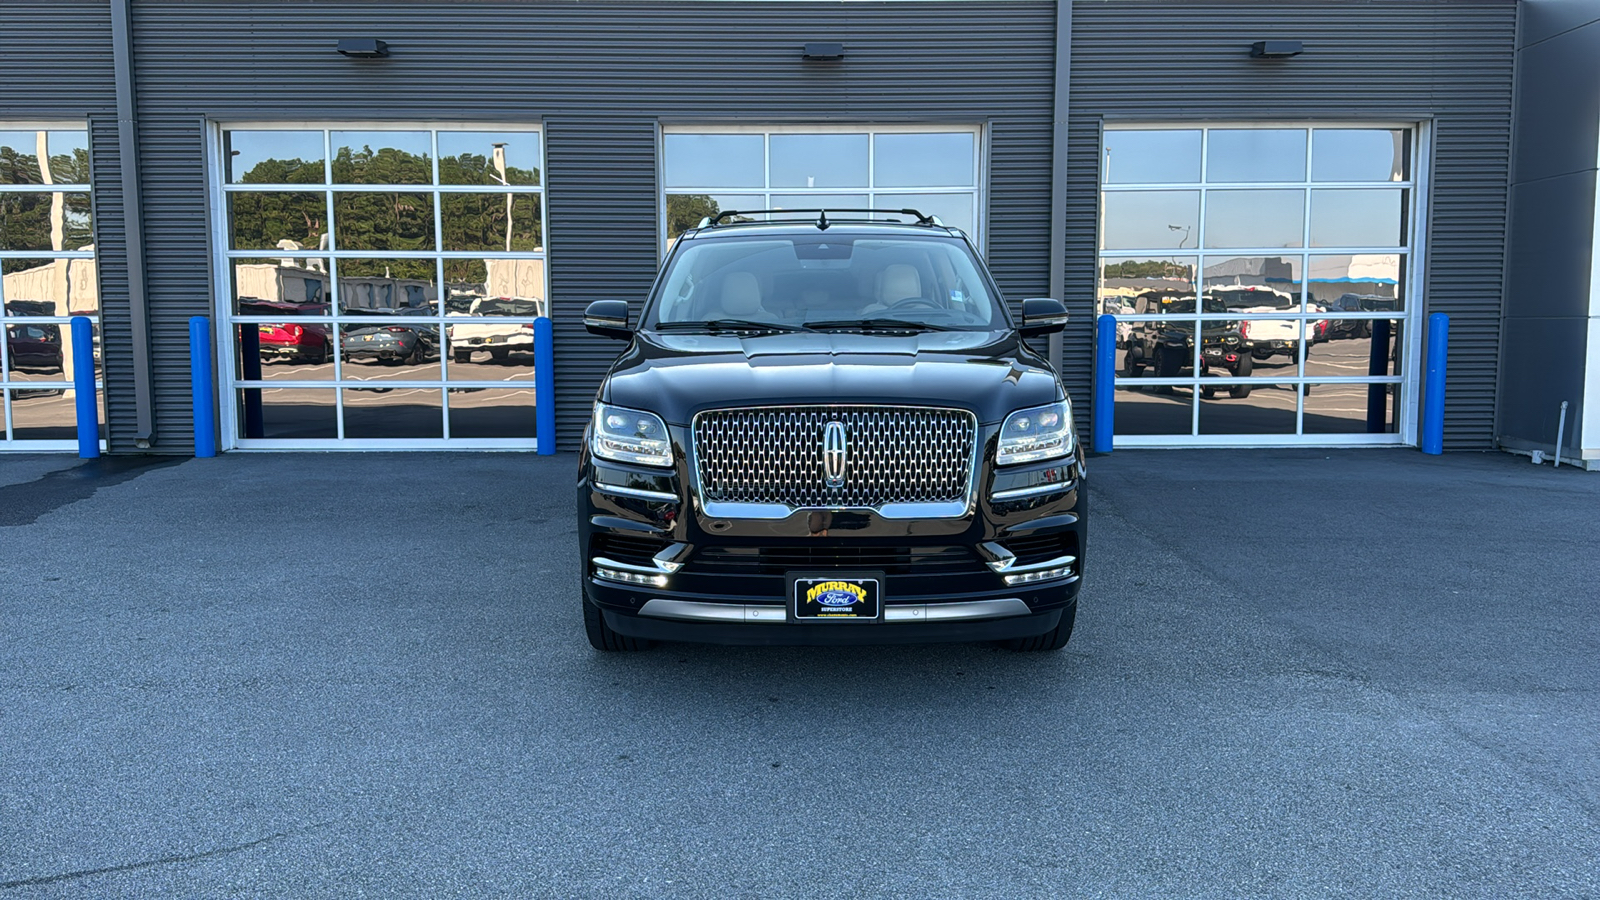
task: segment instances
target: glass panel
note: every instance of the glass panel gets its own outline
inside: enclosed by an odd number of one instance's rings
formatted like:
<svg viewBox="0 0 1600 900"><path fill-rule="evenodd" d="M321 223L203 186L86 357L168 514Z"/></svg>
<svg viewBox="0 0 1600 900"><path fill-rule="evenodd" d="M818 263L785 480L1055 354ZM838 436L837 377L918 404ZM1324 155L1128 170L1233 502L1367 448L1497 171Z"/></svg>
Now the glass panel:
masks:
<svg viewBox="0 0 1600 900"><path fill-rule="evenodd" d="M1207 182L1302 182L1306 180L1306 146L1307 134L1305 130L1231 129L1210 130L1206 156Z"/></svg>
<svg viewBox="0 0 1600 900"><path fill-rule="evenodd" d="M327 260L314 258L246 259L230 260L233 273L233 295L236 314L251 316L316 316L331 314Z"/></svg>
<svg viewBox="0 0 1600 900"><path fill-rule="evenodd" d="M337 300L341 314L353 310L364 312L379 310L407 316L438 316L438 293L436 285L436 261L431 258L383 258L377 259L343 258L336 261L337 281Z"/></svg>
<svg viewBox="0 0 1600 900"><path fill-rule="evenodd" d="M668 240L675 238L684 231L698 226L702 218L713 217L726 210L758 210L767 208L764 194L667 194L666 199L667 227ZM749 217L737 216L723 221L726 223L752 221Z"/></svg>
<svg viewBox="0 0 1600 900"><path fill-rule="evenodd" d="M472 380L495 381L532 378L534 367L534 326L528 322L485 320L462 321L452 316L446 326L446 337L450 358L447 377L454 381ZM480 312L506 306L504 302L491 299L477 304Z"/></svg>
<svg viewBox="0 0 1600 900"><path fill-rule="evenodd" d="M1405 257L1399 254L1311 256L1309 285L1310 301L1317 309L1329 312L1396 312L1404 309L1403 296Z"/></svg>
<svg viewBox="0 0 1600 900"><path fill-rule="evenodd" d="M445 309L447 315L506 316L537 317L548 313L544 299L545 263L544 259L500 259L478 260L446 259L444 263L445 277L448 288Z"/></svg>
<svg viewBox="0 0 1600 900"><path fill-rule="evenodd" d="M1118 435L1189 435L1192 431L1192 393L1186 388L1174 389L1172 393L1158 393L1153 388L1119 385L1115 390L1114 433Z"/></svg>
<svg viewBox="0 0 1600 900"><path fill-rule="evenodd" d="M0 131L0 184L90 184L87 135L86 131L64 130L31 131ZM41 153L46 164L42 171L40 165Z"/></svg>
<svg viewBox="0 0 1600 900"><path fill-rule="evenodd" d="M527 193L442 193L440 197L443 231L444 251L534 251L543 249L541 212L542 195Z"/></svg>
<svg viewBox="0 0 1600 900"><path fill-rule="evenodd" d="M31 388L10 391L13 440L76 440L75 390L61 388Z"/></svg>
<svg viewBox="0 0 1600 900"><path fill-rule="evenodd" d="M862 209L869 207L869 197L865 194L772 194L771 199L772 208L776 210L789 209Z"/></svg>
<svg viewBox="0 0 1600 900"><path fill-rule="evenodd" d="M237 377L246 381L267 380L321 381L334 379L332 326L324 323L291 321L272 323L240 323L235 326L236 342Z"/></svg>
<svg viewBox="0 0 1600 900"><path fill-rule="evenodd" d="M1192 377L1194 373L1194 342L1197 326L1192 319L1175 320L1142 320L1130 322L1123 353L1119 355L1119 371L1126 378L1169 378ZM1141 297L1137 307L1158 315L1164 307L1173 315L1192 315L1193 297ZM1188 387L1175 388L1163 386L1146 389L1164 394L1177 390L1188 392Z"/></svg>
<svg viewBox="0 0 1600 900"><path fill-rule="evenodd" d="M1374 377L1397 376L1402 373L1401 359L1404 345L1401 321L1388 319L1350 319L1331 323L1326 330L1331 339L1312 346L1306 358L1305 373L1307 377Z"/></svg>
<svg viewBox="0 0 1600 900"><path fill-rule="evenodd" d="M97 267L95 259L34 259L13 258L0 261L0 267L4 272L3 290L6 314L20 316L45 316L96 315L99 309Z"/></svg>
<svg viewBox="0 0 1600 900"><path fill-rule="evenodd" d="M332 173L334 183L386 185L407 184L429 184L433 182L430 148L431 138L428 132L384 131L333 131L330 135L333 152Z"/></svg>
<svg viewBox="0 0 1600 900"><path fill-rule="evenodd" d="M419 193L365 193L341 192L334 195L336 247L342 250L412 251L434 249L434 209L432 195Z"/></svg>
<svg viewBox="0 0 1600 900"><path fill-rule="evenodd" d="M1194 248L1198 237L1199 191L1109 191L1103 194L1102 248L1107 249L1127 249Z"/></svg>
<svg viewBox="0 0 1600 900"><path fill-rule="evenodd" d="M436 439L442 437L442 394L440 388L403 388L394 390L355 388L343 390L345 438L377 438Z"/></svg>
<svg viewBox="0 0 1600 900"><path fill-rule="evenodd" d="M765 186L765 161L764 136L757 134L700 134L668 133L663 136L664 151L665 183L668 188L689 187L761 188Z"/></svg>
<svg viewBox="0 0 1600 900"><path fill-rule="evenodd" d="M1303 190L1217 190L1208 192L1206 200L1205 246L1209 248L1260 247L1300 247L1303 241L1305 195Z"/></svg>
<svg viewBox="0 0 1600 900"><path fill-rule="evenodd" d="M278 184L322 184L326 178L324 137L322 131L264 131L229 131L224 133L224 155L227 180L232 183Z"/></svg>
<svg viewBox="0 0 1600 900"><path fill-rule="evenodd" d="M1312 180L1321 182L1332 181L1409 181L1410 130L1317 129L1312 132Z"/></svg>
<svg viewBox="0 0 1600 900"><path fill-rule="evenodd" d="M1135 314L1139 296L1148 294L1193 295L1197 258L1176 256L1160 258L1130 258L1101 260L1099 289L1100 313L1116 315ZM1124 323L1119 323L1119 341L1126 341L1126 334L1122 333ZM1145 307L1149 306L1153 297L1146 297Z"/></svg>
<svg viewBox="0 0 1600 900"><path fill-rule="evenodd" d="M92 248L94 241L89 193L47 192L0 193L0 250L53 251L73 251Z"/></svg>
<svg viewBox="0 0 1600 900"><path fill-rule="evenodd" d="M873 179L876 187L939 187L970 186L975 184L975 134L969 133L877 133L873 139Z"/></svg>
<svg viewBox="0 0 1600 900"><path fill-rule="evenodd" d="M440 132L437 136L440 184L485 185L503 184L535 186L541 184L541 134L534 132Z"/></svg>
<svg viewBox="0 0 1600 900"><path fill-rule="evenodd" d="M1396 432L1394 396L1399 385L1392 384L1320 384L1311 386L1305 398L1302 431L1307 434L1360 433L1380 434Z"/></svg>
<svg viewBox="0 0 1600 900"><path fill-rule="evenodd" d="M875 195L870 205L877 208L892 209L910 208L926 215L936 216L943 224L961 229L969 235L974 234L975 220L973 213L973 195L968 193L880 194ZM894 221L914 221L909 217L891 216L874 217Z"/></svg>
<svg viewBox="0 0 1600 900"><path fill-rule="evenodd" d="M340 325L340 358L343 363L342 375L346 380L436 381L441 378L438 329L436 325L417 323L398 323L388 320L387 315L372 316L372 321L351 322Z"/></svg>
<svg viewBox="0 0 1600 900"><path fill-rule="evenodd" d="M335 392L327 389L266 388L239 390L237 411L240 438L293 439L331 439L337 437L337 412Z"/></svg>
<svg viewBox="0 0 1600 900"><path fill-rule="evenodd" d="M530 387L515 389L452 389L449 395L450 434L452 438L531 438L535 436L535 391Z"/></svg>
<svg viewBox="0 0 1600 900"><path fill-rule="evenodd" d="M1105 132L1102 177L1106 184L1144 183L1149 184L1174 183L1196 183L1200 181L1201 167L1201 130L1166 131L1114 130Z"/></svg>
<svg viewBox="0 0 1600 900"><path fill-rule="evenodd" d="M325 243L327 208L326 195L320 192L252 192L227 193L230 233L229 248L236 250L279 250L290 251L327 249Z"/></svg>
<svg viewBox="0 0 1600 900"><path fill-rule="evenodd" d="M867 188L869 184L868 146L870 138L865 134L775 134L770 136L770 185L776 188L833 188L844 187Z"/></svg>
<svg viewBox="0 0 1600 900"><path fill-rule="evenodd" d="M1310 230L1311 247L1373 247L1400 246L1403 242L1405 209L1404 190L1371 189L1367 190L1312 190Z"/></svg>
<svg viewBox="0 0 1600 900"><path fill-rule="evenodd" d="M53 382L66 382L72 377L72 367L69 362L68 343L69 331L67 325L11 318L5 322L6 356L5 379L14 382L44 381Z"/></svg>
<svg viewBox="0 0 1600 900"><path fill-rule="evenodd" d="M1296 430L1296 393L1292 386L1249 384L1234 386L1224 384L1208 385L1200 401L1199 433L1203 435L1235 434L1242 435L1293 435Z"/></svg>
<svg viewBox="0 0 1600 900"><path fill-rule="evenodd" d="M1220 257L1211 255L1204 260L1204 284L1207 295L1215 299L1222 309L1207 312L1241 310L1273 312L1298 312L1302 291L1302 256L1289 256Z"/></svg>

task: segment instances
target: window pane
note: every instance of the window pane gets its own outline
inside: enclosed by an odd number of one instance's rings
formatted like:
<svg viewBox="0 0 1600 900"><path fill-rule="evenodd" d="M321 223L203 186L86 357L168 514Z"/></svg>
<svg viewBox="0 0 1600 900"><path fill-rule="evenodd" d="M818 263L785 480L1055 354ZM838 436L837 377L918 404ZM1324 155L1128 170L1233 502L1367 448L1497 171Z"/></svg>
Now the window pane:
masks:
<svg viewBox="0 0 1600 900"><path fill-rule="evenodd" d="M975 184L975 134L969 133L909 134L903 133L880 133L874 136L873 178L876 187L918 187L969 186Z"/></svg>
<svg viewBox="0 0 1600 900"><path fill-rule="evenodd" d="M11 258L0 261L0 267L4 272L5 312L11 316L41 316L96 315L99 311L97 265L95 259L42 259Z"/></svg>
<svg viewBox="0 0 1600 900"><path fill-rule="evenodd" d="M869 186L868 148L870 138L865 134L775 134L770 136L771 187L829 188L846 187L865 188Z"/></svg>
<svg viewBox="0 0 1600 900"><path fill-rule="evenodd" d="M1115 389L1114 430L1115 435L1190 435L1192 430L1192 392L1186 387L1170 388L1163 392L1151 387L1119 384Z"/></svg>
<svg viewBox="0 0 1600 900"><path fill-rule="evenodd" d="M454 315L447 320L446 336L449 358L447 378L454 381L474 380L479 381L531 380L535 363L534 348L534 326L529 322L487 320L459 321Z"/></svg>
<svg viewBox="0 0 1600 900"><path fill-rule="evenodd" d="M1102 248L1107 249L1194 249L1198 238L1199 196L1198 191L1108 191L1103 196L1103 219Z"/></svg>
<svg viewBox="0 0 1600 900"><path fill-rule="evenodd" d="M89 193L45 192L0 193L0 250L53 251L73 251L89 248L94 242L92 226L90 197Z"/></svg>
<svg viewBox="0 0 1600 900"><path fill-rule="evenodd" d="M1207 151L1207 181L1214 182L1301 182L1306 180L1306 130L1237 129L1239 130L1210 130Z"/></svg>
<svg viewBox="0 0 1600 900"><path fill-rule="evenodd" d="M1303 433L1310 434L1350 433L1395 433L1398 429L1395 419L1394 394L1399 385L1393 384L1362 385L1358 384L1314 384L1304 399Z"/></svg>
<svg viewBox="0 0 1600 900"><path fill-rule="evenodd" d="M320 192L252 192L227 193L229 217L229 250L310 250L327 249L323 242L327 216L326 195Z"/></svg>
<svg viewBox="0 0 1600 900"><path fill-rule="evenodd" d="M59 388L32 388L8 391L12 408L12 440L76 440L75 390Z"/></svg>
<svg viewBox="0 0 1600 900"><path fill-rule="evenodd" d="M543 249L542 230L542 195L529 193L441 193L439 197L442 217L444 251L534 251Z"/></svg>
<svg viewBox="0 0 1600 900"><path fill-rule="evenodd" d="M773 194L771 198L772 208L777 210L814 209L861 209L869 207L869 197L865 194Z"/></svg>
<svg viewBox="0 0 1600 900"><path fill-rule="evenodd" d="M442 437L442 396L440 388L405 388L383 391L366 388L344 389L343 396L346 438L379 438L436 439Z"/></svg>
<svg viewBox="0 0 1600 900"><path fill-rule="evenodd" d="M694 134L670 133L663 136L666 186L670 188L686 187L761 188L765 186L764 136L757 134Z"/></svg>
<svg viewBox="0 0 1600 900"><path fill-rule="evenodd" d="M1193 297L1194 291L1194 276L1197 261L1195 257L1174 256L1159 258L1130 258L1102 260L1099 287L1100 314L1135 315L1142 307L1148 313L1153 302L1160 307L1155 298L1161 295ZM1118 323L1119 343L1126 342L1128 335L1126 323ZM1146 298L1143 305L1137 301L1142 295Z"/></svg>
<svg viewBox="0 0 1600 900"><path fill-rule="evenodd" d="M876 194L871 204L876 208L891 209L911 208L921 213L938 217L944 225L960 228L970 236L975 233L975 218L973 212L974 197L970 192L956 193L903 194ZM877 217L893 221L915 221L909 217L898 217L890 215Z"/></svg>
<svg viewBox="0 0 1600 900"><path fill-rule="evenodd" d="M342 192L334 195L336 248L343 250L409 251L434 249L434 209L432 195L419 193L364 193Z"/></svg>
<svg viewBox="0 0 1600 900"><path fill-rule="evenodd" d="M390 321L388 315L370 315L370 321L358 321L341 324L339 330L339 350L343 378L348 380L409 381L438 381L441 377L438 330L436 325L410 322L404 323Z"/></svg>
<svg viewBox="0 0 1600 900"><path fill-rule="evenodd" d="M269 380L321 381L334 379L332 325L318 322L298 322L290 320L282 322L260 323L238 323L235 328L237 377L246 381Z"/></svg>
<svg viewBox="0 0 1600 900"><path fill-rule="evenodd" d="M684 231L698 226L702 218L714 217L724 211L757 210L766 208L765 196L758 194L668 194L666 198L667 226L667 236L669 240L676 237ZM738 217L727 221L750 221L749 217Z"/></svg>
<svg viewBox="0 0 1600 900"><path fill-rule="evenodd" d="M1403 353L1402 324L1400 320L1368 319L1331 320L1326 331L1330 336L1325 342L1316 344L1306 358L1305 372L1308 377L1388 377L1402 374L1401 362Z"/></svg>
<svg viewBox="0 0 1600 900"><path fill-rule="evenodd" d="M334 390L290 388L258 388L238 391L237 408L239 437L250 439L305 439L309 438L330 439L337 437L337 413Z"/></svg>
<svg viewBox="0 0 1600 900"><path fill-rule="evenodd" d="M1206 294L1227 310L1250 309L1278 312L1299 312L1302 292L1302 256L1295 256L1243 257L1207 256L1204 263L1204 285Z"/></svg>
<svg viewBox="0 0 1600 900"><path fill-rule="evenodd" d="M324 137L322 131L229 131L224 134L224 156L227 181L234 183L279 184L322 184L325 179L325 156Z"/></svg>
<svg viewBox="0 0 1600 900"><path fill-rule="evenodd" d="M1207 193L1205 246L1209 248L1280 247L1297 247L1302 245L1304 224L1304 190L1216 190Z"/></svg>
<svg viewBox="0 0 1600 900"><path fill-rule="evenodd" d="M1312 181L1409 181L1410 131L1404 130L1315 129L1312 138Z"/></svg>
<svg viewBox="0 0 1600 900"><path fill-rule="evenodd" d="M1201 159L1201 130L1165 131L1105 131L1102 176L1104 183L1196 183L1200 181Z"/></svg>
<svg viewBox="0 0 1600 900"><path fill-rule="evenodd" d="M1212 397L1201 396L1199 433L1203 435L1236 434L1241 435L1293 435L1296 431L1297 392L1292 385L1250 384L1236 388L1225 383L1208 384ZM1242 397L1237 395L1245 393L1244 388L1248 388L1248 394Z"/></svg>
<svg viewBox="0 0 1600 900"><path fill-rule="evenodd" d="M336 262L338 278L336 299L341 313L354 309L363 312L377 310L407 316L433 316L438 314L438 293L435 281L437 268L434 258L371 259L343 258Z"/></svg>
<svg viewBox="0 0 1600 900"><path fill-rule="evenodd" d="M87 133L83 131L51 130L47 131L0 131L0 184L89 184L89 171ZM46 165L41 169L41 150Z"/></svg>
<svg viewBox="0 0 1600 900"><path fill-rule="evenodd" d="M1357 313L1383 313L1404 310L1404 255L1397 254L1372 254L1311 256L1309 265L1310 302L1320 309L1330 312Z"/></svg>
<svg viewBox="0 0 1600 900"><path fill-rule="evenodd" d="M323 259L263 259L231 259L234 312L246 316L319 316L331 314L327 261Z"/></svg>
<svg viewBox="0 0 1600 900"><path fill-rule="evenodd" d="M532 316L547 315L544 299L545 264L543 259L501 259L477 260L445 259L444 263L446 286L445 313L451 315L497 316L501 315Z"/></svg>
<svg viewBox="0 0 1600 900"><path fill-rule="evenodd" d="M70 380L67 338L67 327L58 323L41 322L10 318L5 322L6 352L4 379L11 382L64 382Z"/></svg>
<svg viewBox="0 0 1600 900"><path fill-rule="evenodd" d="M332 175L334 183L386 185L399 184L431 184L433 179L430 149L431 139L428 132L380 131L333 131L330 136L333 153Z"/></svg>
<svg viewBox="0 0 1600 900"><path fill-rule="evenodd" d="M517 389L453 389L449 395L450 432L452 438L531 438L535 436L535 396L531 386Z"/></svg>
<svg viewBox="0 0 1600 900"><path fill-rule="evenodd" d="M437 136L441 184L482 185L506 184L535 186L541 184L541 135L534 132L440 132Z"/></svg>
<svg viewBox="0 0 1600 900"><path fill-rule="evenodd" d="M1369 190L1312 190L1311 227L1311 246L1318 247L1400 246L1403 242L1404 206L1404 190L1373 189Z"/></svg>

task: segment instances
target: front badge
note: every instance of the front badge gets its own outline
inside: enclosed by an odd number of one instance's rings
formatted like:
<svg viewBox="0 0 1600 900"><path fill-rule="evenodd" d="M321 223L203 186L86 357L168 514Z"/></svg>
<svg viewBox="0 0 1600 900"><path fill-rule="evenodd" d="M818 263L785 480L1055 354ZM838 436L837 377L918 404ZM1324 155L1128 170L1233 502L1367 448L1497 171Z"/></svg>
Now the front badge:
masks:
<svg viewBox="0 0 1600 900"><path fill-rule="evenodd" d="M847 443L845 427L842 422L835 420L827 423L823 436L823 466L826 486L832 488L843 487L847 461Z"/></svg>

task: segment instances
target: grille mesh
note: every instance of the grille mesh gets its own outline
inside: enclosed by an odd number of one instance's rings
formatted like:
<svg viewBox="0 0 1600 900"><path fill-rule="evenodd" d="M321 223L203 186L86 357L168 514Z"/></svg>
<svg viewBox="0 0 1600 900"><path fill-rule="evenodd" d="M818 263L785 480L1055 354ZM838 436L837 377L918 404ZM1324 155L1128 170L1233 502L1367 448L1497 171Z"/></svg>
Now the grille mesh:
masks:
<svg viewBox="0 0 1600 900"><path fill-rule="evenodd" d="M695 417L694 438L701 494L707 501L782 504L794 507L875 508L887 503L964 501L967 494L976 436L975 418L964 410L893 407L798 406L708 411ZM831 488L826 485L823 458L823 432L833 420L844 425L848 458L842 486Z"/></svg>

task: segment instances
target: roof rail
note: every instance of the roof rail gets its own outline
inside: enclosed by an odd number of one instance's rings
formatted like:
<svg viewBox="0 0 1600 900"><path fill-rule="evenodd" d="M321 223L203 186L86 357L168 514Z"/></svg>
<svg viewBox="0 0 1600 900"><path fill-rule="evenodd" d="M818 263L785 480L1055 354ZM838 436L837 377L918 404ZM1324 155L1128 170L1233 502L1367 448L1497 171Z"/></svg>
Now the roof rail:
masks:
<svg viewBox="0 0 1600 900"><path fill-rule="evenodd" d="M828 209L808 209L726 210L713 217L704 217L698 227L703 228L712 228L719 227L723 220L741 216L772 215L817 214L816 223L819 230L825 230L832 224L828 218L828 213L861 213L911 216L915 218L917 225L943 227L943 223L936 216L925 214L915 209L840 208ZM903 223L883 222L882 224L905 224ZM839 220L843 221L871 221L869 220Z"/></svg>

